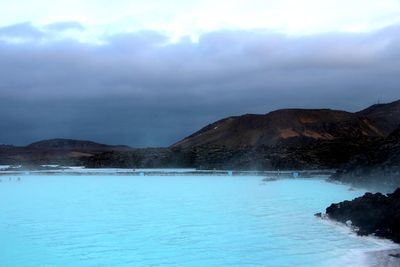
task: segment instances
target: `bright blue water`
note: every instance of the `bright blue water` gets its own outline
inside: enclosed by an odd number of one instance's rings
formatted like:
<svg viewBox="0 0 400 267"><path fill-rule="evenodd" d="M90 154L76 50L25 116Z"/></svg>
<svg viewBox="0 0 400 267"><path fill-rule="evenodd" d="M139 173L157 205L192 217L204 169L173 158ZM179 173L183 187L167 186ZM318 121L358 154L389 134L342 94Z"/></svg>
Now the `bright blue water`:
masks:
<svg viewBox="0 0 400 267"><path fill-rule="evenodd" d="M344 186L328 183L321 180L286 180L263 183L260 177L193 177L65 176L24 176L21 181L9 181L4 175L0 184L0 266L22 267L39 266L203 266L269 266L273 267L288 266L345 266L361 261L358 257L345 257L349 252L382 246L369 239L356 237L334 225L314 217L314 213L322 211L331 203L353 198L364 193L360 191L350 191Z"/></svg>

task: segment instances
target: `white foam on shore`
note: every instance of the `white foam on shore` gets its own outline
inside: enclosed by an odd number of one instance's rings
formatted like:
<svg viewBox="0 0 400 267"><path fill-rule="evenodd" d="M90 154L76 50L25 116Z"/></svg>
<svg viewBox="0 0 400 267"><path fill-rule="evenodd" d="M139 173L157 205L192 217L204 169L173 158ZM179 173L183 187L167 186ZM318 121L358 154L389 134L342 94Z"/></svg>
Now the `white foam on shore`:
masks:
<svg viewBox="0 0 400 267"><path fill-rule="evenodd" d="M350 267L400 267L400 258L394 257L388 254L396 254L400 253L400 248L395 249L390 247L386 248L376 249L353 249L349 250L346 254L336 260L332 262L327 266L332 267L343 266Z"/></svg>
<svg viewBox="0 0 400 267"><path fill-rule="evenodd" d="M400 253L400 249L389 249L391 250L374 251L366 253L365 253L367 265L369 267L400 267L400 258L391 256L390 254L398 254Z"/></svg>
<svg viewBox="0 0 400 267"><path fill-rule="evenodd" d="M400 253L400 245L397 244L390 240L377 237L371 235L367 236L360 236L355 233L353 229L340 222L335 221L327 218L320 220L324 223L336 228L336 230L348 235L352 238L356 238L363 241L367 241L375 244L377 246L375 248L363 249L349 249L347 253L341 257L331 262L327 265L330 267L344 266L349 267L400 267L400 258L396 258L388 255L394 253Z"/></svg>

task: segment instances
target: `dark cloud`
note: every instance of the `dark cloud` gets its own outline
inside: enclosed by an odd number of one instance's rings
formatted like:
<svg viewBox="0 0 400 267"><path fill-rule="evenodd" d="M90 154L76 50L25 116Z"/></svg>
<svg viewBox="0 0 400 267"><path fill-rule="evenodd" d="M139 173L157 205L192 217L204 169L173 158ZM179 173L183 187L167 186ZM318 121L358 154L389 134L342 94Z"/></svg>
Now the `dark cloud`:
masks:
<svg viewBox="0 0 400 267"><path fill-rule="evenodd" d="M44 138L61 137L88 139L108 143L122 143L134 146L166 146L211 122L226 116L247 113L265 113L274 109L292 107L318 108L324 107L354 111L379 101L390 101L400 98L400 27L394 26L370 33L334 33L297 37L288 36L262 31L221 31L203 34L196 43L187 38L175 43L169 43L167 37L157 32L146 31L108 36L103 45L82 43L69 40L32 41L13 44L0 40L0 123L2 127L0 134L0 143L24 144ZM0 32L18 32L9 28L0 28Z"/></svg>

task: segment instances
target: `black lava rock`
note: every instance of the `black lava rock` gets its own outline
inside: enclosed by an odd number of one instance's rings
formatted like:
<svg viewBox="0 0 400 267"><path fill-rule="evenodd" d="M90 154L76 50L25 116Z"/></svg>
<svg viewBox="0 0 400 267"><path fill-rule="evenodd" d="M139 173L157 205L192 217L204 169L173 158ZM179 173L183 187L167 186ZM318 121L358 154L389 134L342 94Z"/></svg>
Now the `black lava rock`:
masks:
<svg viewBox="0 0 400 267"><path fill-rule="evenodd" d="M346 201L336 204L331 204L326 210L326 214L332 219L345 223L351 220L351 225L356 228L359 235L368 235L372 234L381 237L390 239L400 244L400 188L397 188L394 193L385 195L378 193L367 193L363 196L350 201Z"/></svg>

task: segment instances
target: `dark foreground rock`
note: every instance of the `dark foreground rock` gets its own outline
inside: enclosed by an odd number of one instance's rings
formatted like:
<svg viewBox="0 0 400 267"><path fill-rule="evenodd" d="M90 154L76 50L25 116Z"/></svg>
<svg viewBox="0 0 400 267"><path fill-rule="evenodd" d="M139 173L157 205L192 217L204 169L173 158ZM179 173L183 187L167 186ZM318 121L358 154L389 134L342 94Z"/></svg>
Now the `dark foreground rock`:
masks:
<svg viewBox="0 0 400 267"><path fill-rule="evenodd" d="M363 196L350 201L346 201L336 204L331 204L326 210L326 215L330 218L349 225L351 220L351 224L359 235L368 235L372 234L379 237L390 239L397 243L400 243L400 187L394 193L385 195L378 193L367 193Z"/></svg>

